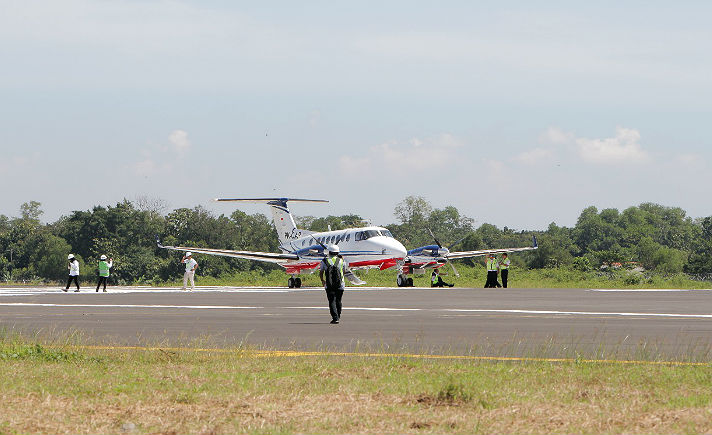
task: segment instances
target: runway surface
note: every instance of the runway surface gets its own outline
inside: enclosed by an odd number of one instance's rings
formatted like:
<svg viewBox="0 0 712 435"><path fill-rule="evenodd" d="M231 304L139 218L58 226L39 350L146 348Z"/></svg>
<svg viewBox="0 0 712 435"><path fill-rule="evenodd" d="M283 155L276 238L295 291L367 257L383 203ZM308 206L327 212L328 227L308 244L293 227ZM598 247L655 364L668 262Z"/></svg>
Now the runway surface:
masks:
<svg viewBox="0 0 712 435"><path fill-rule="evenodd" d="M604 290L582 289L512 289L348 288L344 295L344 309L340 325L331 325L324 291L320 289L201 287L193 293L174 288L114 287L107 293L95 293L92 288L76 293L44 288L0 288L0 328L55 336L77 331L87 342L132 345L202 344L209 346L229 346L242 343L279 349L377 350L508 356L601 356L642 358L680 356L703 358L711 356L712 332L712 290Z"/></svg>

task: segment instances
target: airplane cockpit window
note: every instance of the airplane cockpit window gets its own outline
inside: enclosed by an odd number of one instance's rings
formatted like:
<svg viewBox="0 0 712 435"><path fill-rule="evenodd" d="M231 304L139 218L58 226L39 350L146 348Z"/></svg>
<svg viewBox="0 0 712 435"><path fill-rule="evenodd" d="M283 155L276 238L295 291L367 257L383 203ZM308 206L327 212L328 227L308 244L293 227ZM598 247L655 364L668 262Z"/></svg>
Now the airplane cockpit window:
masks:
<svg viewBox="0 0 712 435"><path fill-rule="evenodd" d="M370 230L366 231L367 234L367 238L375 237L380 235L380 233L378 231L374 230Z"/></svg>
<svg viewBox="0 0 712 435"><path fill-rule="evenodd" d="M393 238L393 237L392 233L388 230L381 230L381 234L384 236L388 237Z"/></svg>
<svg viewBox="0 0 712 435"><path fill-rule="evenodd" d="M346 235L346 240L347 242L350 241L350 233Z"/></svg>

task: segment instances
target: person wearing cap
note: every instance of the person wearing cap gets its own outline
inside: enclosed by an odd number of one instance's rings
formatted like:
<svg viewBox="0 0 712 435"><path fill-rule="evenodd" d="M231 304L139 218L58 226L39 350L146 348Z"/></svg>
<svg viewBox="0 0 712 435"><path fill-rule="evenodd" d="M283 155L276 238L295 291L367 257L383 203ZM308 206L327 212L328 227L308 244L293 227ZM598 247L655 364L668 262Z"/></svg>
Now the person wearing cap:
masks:
<svg viewBox="0 0 712 435"><path fill-rule="evenodd" d="M508 271L511 262L508 258L508 253L503 253L499 262L499 269L503 288L507 288L508 284Z"/></svg>
<svg viewBox="0 0 712 435"><path fill-rule="evenodd" d="M192 252L186 252L180 262L185 264L185 270L183 282L183 286L182 290L187 290L187 284L190 280L191 287L190 291L193 291L195 287L194 280L195 270L197 269L198 265L197 261L192 258Z"/></svg>
<svg viewBox="0 0 712 435"><path fill-rule="evenodd" d="M326 292L327 298L332 319L331 324L339 324L342 308L342 298L345 287L344 276L345 263L343 259L339 254L340 251L337 245L332 244L327 247L328 252L328 256L324 258L320 265L320 271L319 275ZM333 287L329 287L324 275L331 266L336 268L339 273L340 281Z"/></svg>
<svg viewBox="0 0 712 435"><path fill-rule="evenodd" d="M96 292L99 292L99 288L103 283L103 292L107 292L106 287L108 278L110 274L110 269L113 265L113 259L109 259L107 263L107 255L101 255L100 260L98 264L98 271L99 277L96 289Z"/></svg>
<svg viewBox="0 0 712 435"><path fill-rule="evenodd" d="M76 283L76 288L75 292L80 292L80 287L78 279L79 273L79 263L73 254L69 254L68 257L69 265L68 263L69 276L66 287L62 291L67 292L72 282Z"/></svg>
<svg viewBox="0 0 712 435"><path fill-rule="evenodd" d="M498 267L498 263L496 259L494 254L489 254L486 260L487 278L484 288L494 288L500 286L497 280Z"/></svg>

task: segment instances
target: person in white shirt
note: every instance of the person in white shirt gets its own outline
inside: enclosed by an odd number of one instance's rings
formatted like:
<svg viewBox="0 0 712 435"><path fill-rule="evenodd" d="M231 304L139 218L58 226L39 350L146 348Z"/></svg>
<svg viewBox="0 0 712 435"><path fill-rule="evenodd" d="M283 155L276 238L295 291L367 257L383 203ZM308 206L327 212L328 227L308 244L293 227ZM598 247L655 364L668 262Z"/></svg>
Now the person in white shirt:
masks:
<svg viewBox="0 0 712 435"><path fill-rule="evenodd" d="M69 276L66 287L62 291L67 292L73 280L76 285L75 293L80 291L80 286L78 281L79 271L79 263L73 254L68 254L69 265L68 263Z"/></svg>
<svg viewBox="0 0 712 435"><path fill-rule="evenodd" d="M187 251L181 260L181 263L184 263L186 265L183 282L183 286L182 290L187 290L187 284L190 280L191 287L190 291L193 291L195 287L194 280L195 270L197 269L198 265L197 261L192 258L192 253Z"/></svg>

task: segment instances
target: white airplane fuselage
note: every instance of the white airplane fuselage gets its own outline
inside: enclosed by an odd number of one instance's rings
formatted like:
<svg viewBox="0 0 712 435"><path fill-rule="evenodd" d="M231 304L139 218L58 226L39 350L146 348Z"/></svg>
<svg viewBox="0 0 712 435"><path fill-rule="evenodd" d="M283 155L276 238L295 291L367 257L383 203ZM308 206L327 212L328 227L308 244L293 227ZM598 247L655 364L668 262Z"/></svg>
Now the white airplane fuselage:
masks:
<svg viewBox="0 0 712 435"><path fill-rule="evenodd" d="M294 234L295 238L284 242L280 247L282 251L301 255L302 259L289 262L283 265L289 274L315 270L315 262L320 262L323 255L323 246L334 245L339 246L340 254L351 268L364 268L375 267L383 269L394 266L407 255L407 250L386 228L374 226L360 228L353 228L314 233L306 235L302 232Z"/></svg>

